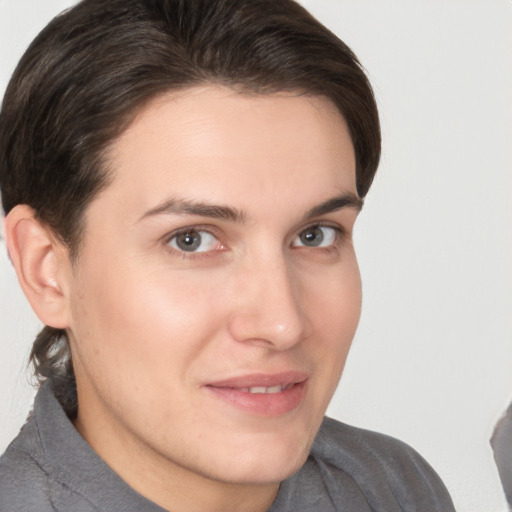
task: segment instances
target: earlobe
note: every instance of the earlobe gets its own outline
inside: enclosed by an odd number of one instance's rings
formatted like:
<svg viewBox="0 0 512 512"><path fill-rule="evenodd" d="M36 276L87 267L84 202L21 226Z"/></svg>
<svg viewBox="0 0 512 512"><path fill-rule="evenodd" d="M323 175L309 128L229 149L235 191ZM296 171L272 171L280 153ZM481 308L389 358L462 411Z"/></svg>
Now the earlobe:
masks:
<svg viewBox="0 0 512 512"><path fill-rule="evenodd" d="M18 205L10 211L5 220L5 230L8 251L19 281L24 293L36 314L42 322L49 326L57 328L68 328L68 314L65 277L67 272L64 267L69 266L67 251L46 226L36 219L34 210L26 205Z"/></svg>

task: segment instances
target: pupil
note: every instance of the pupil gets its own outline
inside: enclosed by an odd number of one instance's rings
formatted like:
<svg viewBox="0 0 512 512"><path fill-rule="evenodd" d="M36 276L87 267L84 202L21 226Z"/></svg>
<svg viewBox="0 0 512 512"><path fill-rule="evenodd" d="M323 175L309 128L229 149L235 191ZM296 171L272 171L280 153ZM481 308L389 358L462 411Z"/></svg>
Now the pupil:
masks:
<svg viewBox="0 0 512 512"><path fill-rule="evenodd" d="M189 252L194 251L200 246L201 242L201 237L199 233L194 231L189 232L178 235L176 241L177 246L181 249Z"/></svg>
<svg viewBox="0 0 512 512"><path fill-rule="evenodd" d="M318 227L311 228L303 232L300 236L302 242L306 245L315 247L320 245L322 243L324 236L321 228L317 226Z"/></svg>

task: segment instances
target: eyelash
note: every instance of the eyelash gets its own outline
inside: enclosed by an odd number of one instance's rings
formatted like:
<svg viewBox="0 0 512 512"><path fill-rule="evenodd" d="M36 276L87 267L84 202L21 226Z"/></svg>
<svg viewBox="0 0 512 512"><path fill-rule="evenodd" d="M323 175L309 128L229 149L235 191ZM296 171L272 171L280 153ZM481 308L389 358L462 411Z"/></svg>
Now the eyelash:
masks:
<svg viewBox="0 0 512 512"><path fill-rule="evenodd" d="M341 246L346 236L346 230L341 226L326 222L316 222L308 225L301 229L295 236L292 243L292 248L296 250L308 251L311 254L317 254L315 255L323 254L327 255L339 252ZM304 240L301 240L301 245L294 245L294 243L303 233L316 228L328 228L333 230L334 239L328 246L313 246L304 244ZM323 239L318 243L322 244L324 240Z"/></svg>
<svg viewBox="0 0 512 512"><path fill-rule="evenodd" d="M213 251L189 252L182 250L178 250L170 246L171 241L181 235L192 232L207 233L219 241L223 248L224 244L219 240L219 236L211 226L194 225L192 226L188 226L177 230L164 237L163 241L167 251L173 255L177 255L186 260L198 260L210 258L216 253L223 252L224 249L214 250Z"/></svg>
<svg viewBox="0 0 512 512"><path fill-rule="evenodd" d="M199 260L211 258L216 254L225 251L224 246L215 231L211 226L195 225L182 228L171 233L163 238L163 242L168 252L181 257L186 260ZM191 232L205 232L217 239L221 245L223 249L208 251L192 251L188 252L183 250L178 250L170 246L171 241L179 236ZM294 235L294 239L300 236L300 234L310 229L317 227L324 227L334 229L336 238L334 243L326 247L317 247L299 246L293 247L296 249L313 249L318 252L330 253L334 251L338 251L347 235L346 231L342 226L333 224L326 222L314 222L302 228L299 232Z"/></svg>

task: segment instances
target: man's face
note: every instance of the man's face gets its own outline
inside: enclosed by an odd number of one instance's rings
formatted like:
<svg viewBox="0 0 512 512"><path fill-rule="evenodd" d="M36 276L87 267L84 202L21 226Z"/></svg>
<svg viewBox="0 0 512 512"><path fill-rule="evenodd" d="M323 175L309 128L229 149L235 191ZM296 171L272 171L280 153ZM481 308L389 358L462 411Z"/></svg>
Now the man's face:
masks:
<svg viewBox="0 0 512 512"><path fill-rule="evenodd" d="M182 472L225 482L248 483L279 482L298 469L305 459L338 382L360 315L361 287L351 236L358 209L355 180L355 157L346 124L328 99L285 94L250 96L211 86L169 94L150 103L112 146L108 155L114 179L92 202L87 210L85 235L78 262L68 270L69 331L79 396L78 428L99 454L122 475L128 465L146 467L146 475L174 468Z"/></svg>

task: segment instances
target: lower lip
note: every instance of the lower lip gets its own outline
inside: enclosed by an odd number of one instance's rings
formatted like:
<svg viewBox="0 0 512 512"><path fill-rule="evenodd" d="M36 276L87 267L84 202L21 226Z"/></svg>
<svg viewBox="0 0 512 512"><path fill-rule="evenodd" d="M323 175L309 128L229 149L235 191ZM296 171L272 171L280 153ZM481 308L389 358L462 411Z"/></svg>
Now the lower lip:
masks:
<svg viewBox="0 0 512 512"><path fill-rule="evenodd" d="M282 415L292 411L298 407L302 402L304 398L306 390L306 381L292 385L292 387L277 393L253 393L241 391L234 388L225 387L205 386L206 389L217 397L231 405L248 413L259 416L270 417L274 417Z"/></svg>

